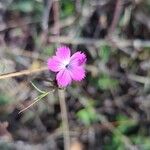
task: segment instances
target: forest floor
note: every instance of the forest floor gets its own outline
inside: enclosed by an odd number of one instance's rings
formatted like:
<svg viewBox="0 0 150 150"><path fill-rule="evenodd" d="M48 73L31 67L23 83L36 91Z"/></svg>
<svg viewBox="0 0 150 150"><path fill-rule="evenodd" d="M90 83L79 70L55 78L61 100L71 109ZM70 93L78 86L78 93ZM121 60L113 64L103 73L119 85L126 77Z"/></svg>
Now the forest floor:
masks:
<svg viewBox="0 0 150 150"><path fill-rule="evenodd" d="M74 83L66 88L66 99L68 114L71 144L71 150L150 150L150 50L150 0L64 0L60 1L54 0L1 0L0 3L0 150L63 150L64 145L63 142L62 125L60 107L57 90L51 92L41 100L23 112L18 113L32 103L40 94L37 87L44 91L50 91L52 84L46 80L52 80L56 77L46 67L47 59L53 55L58 45L63 44L69 46L73 53L78 50L84 52L87 56L86 77L81 83Z"/></svg>

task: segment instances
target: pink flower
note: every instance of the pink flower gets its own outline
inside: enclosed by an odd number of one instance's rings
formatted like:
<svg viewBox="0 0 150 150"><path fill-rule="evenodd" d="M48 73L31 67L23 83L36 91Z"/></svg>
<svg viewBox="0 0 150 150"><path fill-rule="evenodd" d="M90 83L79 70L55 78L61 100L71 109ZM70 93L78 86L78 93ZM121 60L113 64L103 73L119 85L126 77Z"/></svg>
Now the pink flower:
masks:
<svg viewBox="0 0 150 150"><path fill-rule="evenodd" d="M69 48L65 46L63 46L58 48L57 47L56 55L49 58L47 63L48 65L48 69L54 72L57 72L56 78L58 86L61 87L65 87L70 84L73 80L76 81L81 81L85 76L85 70L84 65L86 62L86 55L83 53L79 51L75 53L71 56L71 53Z"/></svg>

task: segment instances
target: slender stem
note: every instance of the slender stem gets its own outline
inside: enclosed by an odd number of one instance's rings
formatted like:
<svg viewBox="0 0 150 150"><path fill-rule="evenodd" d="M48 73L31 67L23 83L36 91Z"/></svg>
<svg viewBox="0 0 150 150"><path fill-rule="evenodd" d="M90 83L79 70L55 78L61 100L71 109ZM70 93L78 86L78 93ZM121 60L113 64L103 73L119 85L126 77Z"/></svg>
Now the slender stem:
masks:
<svg viewBox="0 0 150 150"><path fill-rule="evenodd" d="M62 124L63 128L64 145L64 150L70 150L70 140L69 125L67 111L66 103L65 98L65 90L59 89L58 92L59 99L61 111Z"/></svg>

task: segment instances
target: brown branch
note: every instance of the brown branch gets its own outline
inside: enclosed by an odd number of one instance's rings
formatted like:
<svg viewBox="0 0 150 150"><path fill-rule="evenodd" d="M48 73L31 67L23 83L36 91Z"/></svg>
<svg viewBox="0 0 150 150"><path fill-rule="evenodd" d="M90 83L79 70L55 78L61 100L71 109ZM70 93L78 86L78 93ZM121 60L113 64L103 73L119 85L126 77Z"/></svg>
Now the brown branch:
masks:
<svg viewBox="0 0 150 150"><path fill-rule="evenodd" d="M115 10L113 19L110 27L108 31L108 37L111 36L111 35L114 31L119 20L120 15L122 10L122 8L123 4L122 6L123 1L121 0L117 0Z"/></svg>
<svg viewBox="0 0 150 150"><path fill-rule="evenodd" d="M60 33L60 27L59 14L59 0L54 0L53 2L53 6L54 20L54 27L53 34L55 35L59 35Z"/></svg>
<svg viewBox="0 0 150 150"><path fill-rule="evenodd" d="M43 66L43 67L35 69L23 70L23 71L11 73L5 74L0 75L0 80L3 79L14 77L25 75L28 75L40 72L44 71L48 69L47 67Z"/></svg>
<svg viewBox="0 0 150 150"><path fill-rule="evenodd" d="M110 40L103 40L88 38L79 38L81 37L75 38L67 36L50 36L49 38L49 42L52 43L57 43L72 44L76 45L81 44L91 45L100 46L107 43L107 44L111 44L109 42ZM115 45L120 47L118 48L122 48L130 46L137 47L150 47L150 40L146 41L138 40L139 39L131 40L121 39L118 37L119 38L114 37L111 41L112 41L117 44Z"/></svg>

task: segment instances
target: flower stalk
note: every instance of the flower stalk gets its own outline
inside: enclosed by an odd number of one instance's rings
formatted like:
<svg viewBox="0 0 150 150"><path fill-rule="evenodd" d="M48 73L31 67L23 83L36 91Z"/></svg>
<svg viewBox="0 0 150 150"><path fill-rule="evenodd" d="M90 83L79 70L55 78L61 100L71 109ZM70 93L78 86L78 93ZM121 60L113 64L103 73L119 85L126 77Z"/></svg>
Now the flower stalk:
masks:
<svg viewBox="0 0 150 150"><path fill-rule="evenodd" d="M61 112L62 125L63 131L64 145L64 150L70 150L70 140L69 125L68 116L67 112L67 108L65 98L65 89L58 89L58 93L60 106Z"/></svg>

